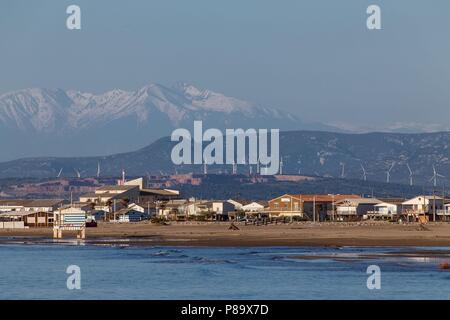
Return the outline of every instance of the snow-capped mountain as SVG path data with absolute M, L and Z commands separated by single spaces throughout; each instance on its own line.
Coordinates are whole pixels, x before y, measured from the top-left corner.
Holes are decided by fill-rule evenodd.
M 9 150 L 8 154 L 0 156 L 1 161 L 26 156 L 51 155 L 97 155 L 131 150 L 143 146 L 160 137 L 170 134 L 174 128 L 182 127 L 191 128 L 194 120 L 203 120 L 205 127 L 228 128 L 278 128 L 282 130 L 297 129 L 329 129 L 329 127 L 318 125 L 307 125 L 295 116 L 272 108 L 261 106 L 206 89 L 201 89 L 186 83 L 178 83 L 170 87 L 154 84 L 150 84 L 134 91 L 126 91 L 117 89 L 100 94 L 96 94 L 72 90 L 32 88 L 7 93 L 0 96 L 0 145 Z
M 204 116 L 213 113 L 221 113 L 225 116 L 235 114 L 247 117 L 267 117 L 267 120 L 273 119 L 298 120 L 294 116 L 283 114 L 273 109 L 259 107 L 251 103 L 208 90 L 203 90 L 185 83 L 178 83 L 170 88 L 155 84 L 151 84 L 135 91 L 126 91 L 117 89 L 100 94 L 95 94 L 70 90 L 66 91 L 59 89 L 26 89 L 5 94 L 0 96 L 0 125 L 26 132 L 34 131 L 39 132 L 67 131 L 98 126 L 100 124 L 105 124 L 130 116 L 135 117 L 137 124 L 146 124 L 151 118 L 151 114 L 155 112 L 163 113 L 174 126 L 179 126 L 183 121 L 200 115 Z

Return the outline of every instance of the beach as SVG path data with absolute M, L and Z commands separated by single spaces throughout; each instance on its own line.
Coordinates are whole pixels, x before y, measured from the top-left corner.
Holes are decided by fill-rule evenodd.
M 429 223 L 423 226 L 417 223 L 403 224 L 395 224 L 387 222 L 323 223 L 300 222 L 288 224 L 248 225 L 241 223 L 235 224 L 240 230 L 229 230 L 230 222 L 172 222 L 166 225 L 147 222 L 135 223 L 104 223 L 100 222 L 96 228 L 87 228 L 87 242 L 116 243 L 125 242 L 131 245 L 205 246 L 351 246 L 450 246 L 450 223 Z M 31 228 L 29 229 L 6 229 L 0 230 L 0 241 L 9 241 L 19 239 L 32 239 L 48 240 L 52 239 L 52 228 Z M 64 234 L 64 239 L 74 239 L 75 235 L 68 232 Z

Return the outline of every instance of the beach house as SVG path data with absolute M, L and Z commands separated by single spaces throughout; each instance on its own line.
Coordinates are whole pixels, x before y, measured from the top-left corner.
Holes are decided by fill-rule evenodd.
M 444 206 L 444 198 L 434 195 L 420 195 L 407 200 L 402 203 L 403 210 L 402 214 L 406 216 L 409 220 L 412 216 L 413 219 L 418 219 L 422 222 L 435 219 L 438 220 L 440 216 L 439 212 L 443 213 L 445 209 Z M 440 215 L 443 216 L 445 217 L 445 215 Z
M 54 216 L 53 212 L 32 211 L 16 210 L 17 211 L 4 212 L 0 213 L 0 229 L 5 228 L 5 229 L 16 228 L 26 228 L 49 227 L 53 226 Z
M 22 211 L 43 212 L 52 212 L 56 209 L 63 205 L 65 201 L 61 199 L 2 199 L 0 202 L 0 212 Z
M 345 221 L 358 220 L 362 219 L 367 218 L 367 213 L 375 211 L 375 205 L 383 203 L 382 201 L 375 198 L 367 198 L 358 197 L 354 198 L 348 198 L 340 200 L 336 202 L 336 210 L 335 214 L 338 221 Z
M 344 199 L 360 198 L 356 195 L 310 194 L 286 194 L 268 201 L 268 207 L 266 211 L 271 218 L 280 217 L 292 217 L 305 218 L 314 221 L 322 221 L 333 217 L 333 213 L 335 210 L 336 203 Z

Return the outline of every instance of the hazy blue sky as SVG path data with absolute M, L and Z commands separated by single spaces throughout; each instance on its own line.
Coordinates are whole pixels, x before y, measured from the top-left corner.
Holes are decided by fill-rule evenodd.
M 450 118 L 450 18 L 450 0 L 421 1 L 305 0 L 139 0 L 122 1 L 100 0 L 47 1 L 1 0 L 0 5 L 0 93 L 28 87 L 61 87 L 100 92 L 114 88 L 135 89 L 152 81 L 168 85 L 180 80 L 234 96 L 291 111 L 308 120 L 380 127 L 397 121 L 435 123 L 447 126 Z M 77 3 L 82 8 L 82 31 L 66 30 L 66 6 Z M 366 30 L 366 9 L 369 4 L 381 5 L 383 31 Z

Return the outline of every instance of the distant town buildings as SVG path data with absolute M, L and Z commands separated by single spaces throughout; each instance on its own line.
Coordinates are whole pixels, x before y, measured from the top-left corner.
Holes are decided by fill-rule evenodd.
M 20 228 L 55 227 L 55 237 L 60 237 L 62 230 L 80 230 L 80 237 L 84 237 L 84 227 L 95 226 L 97 222 L 134 223 L 147 220 L 158 221 L 172 220 L 177 221 L 197 220 L 202 221 L 242 221 L 253 223 L 257 221 L 269 222 L 302 220 L 318 222 L 327 221 L 355 221 L 372 219 L 396 221 L 450 221 L 450 200 L 434 195 L 418 195 L 410 199 L 364 197 L 352 194 L 286 194 L 270 199 L 207 199 L 183 198 L 179 191 L 168 188 L 149 188 L 149 178 L 141 178 L 126 180 L 125 175 L 114 184 L 101 185 L 76 199 L 72 197 L 66 200 L 56 199 L 9 199 L 0 200 L 0 228 Z M 182 179 L 190 179 L 196 177 L 185 175 Z

